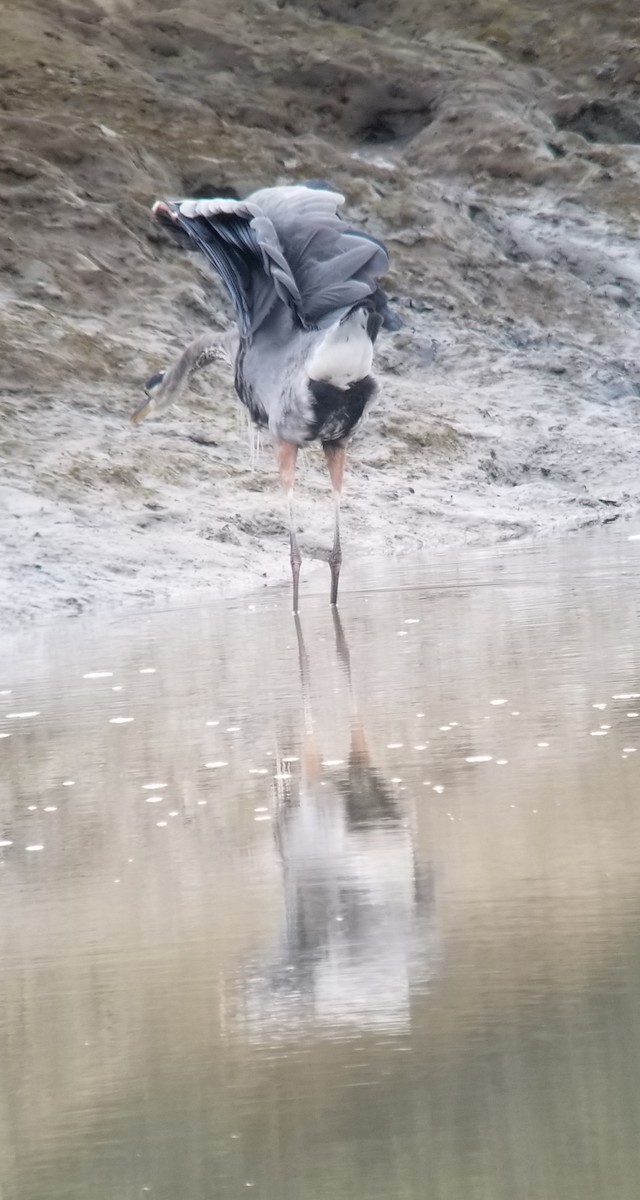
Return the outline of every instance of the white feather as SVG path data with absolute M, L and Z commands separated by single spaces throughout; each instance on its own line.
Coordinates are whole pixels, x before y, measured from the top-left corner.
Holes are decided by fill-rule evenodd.
M 342 389 L 370 374 L 373 360 L 373 344 L 367 332 L 368 313 L 363 309 L 357 309 L 344 320 L 333 325 L 329 330 L 311 358 L 308 369 L 309 378 L 330 383 Z

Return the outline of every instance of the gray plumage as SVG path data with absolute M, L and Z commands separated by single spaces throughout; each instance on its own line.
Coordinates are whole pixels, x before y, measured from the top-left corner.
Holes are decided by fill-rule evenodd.
M 347 226 L 337 214 L 345 199 L 336 192 L 313 186 L 286 186 L 261 189 L 243 200 L 227 198 L 156 202 L 154 216 L 190 247 L 199 249 L 220 277 L 233 304 L 237 321 L 237 342 L 214 335 L 192 345 L 174 367 L 147 382 L 147 400 L 134 415 L 134 421 L 171 399 L 192 372 L 214 357 L 234 358 L 236 391 L 255 423 L 269 430 L 276 445 L 282 482 L 292 492 L 297 448 L 319 438 L 325 449 L 334 487 L 339 494 L 344 468 L 344 448 L 376 390 L 371 372 L 373 348 L 387 302 L 377 282 L 388 266 L 387 251 L 380 241 Z M 336 520 L 332 570 L 332 599 L 335 603 L 339 567 L 339 534 Z M 294 569 L 294 606 L 297 610 L 297 574 L 300 557 L 291 523 L 292 565 Z

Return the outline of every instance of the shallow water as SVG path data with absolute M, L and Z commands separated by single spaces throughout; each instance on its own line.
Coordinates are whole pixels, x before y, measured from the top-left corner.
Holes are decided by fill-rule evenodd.
M 279 1200 L 433 1197 L 492 1200 L 636 1200 L 640 1175 L 640 773 L 640 642 L 637 621 L 640 543 L 628 527 L 539 545 L 346 572 L 340 624 L 333 621 L 319 573 L 296 631 L 284 592 L 230 604 L 31 632 L 5 651 L 0 678 L 0 1194 L 4 1200 L 125 1200 L 140 1196 L 221 1200 L 248 1194 Z

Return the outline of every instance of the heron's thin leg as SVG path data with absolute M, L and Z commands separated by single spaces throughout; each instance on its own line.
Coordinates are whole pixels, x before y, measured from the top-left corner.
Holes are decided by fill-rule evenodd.
M 298 598 L 301 557 L 295 529 L 293 511 L 293 492 L 298 446 L 285 442 L 278 442 L 277 447 L 277 458 L 281 482 L 286 491 L 287 495 L 290 541 L 290 558 L 292 571 L 293 589 L 293 613 L 298 614 Z
M 299 666 L 303 706 L 304 726 L 303 760 L 304 772 L 307 781 L 318 781 L 321 775 L 321 757 L 315 737 L 311 691 L 309 661 L 304 641 L 302 627 L 297 613 L 294 619 L 298 644 Z
M 346 459 L 346 447 L 340 443 L 334 442 L 324 442 L 323 448 L 328 466 L 333 490 L 335 507 L 335 517 L 334 540 L 329 559 L 331 574 L 331 591 L 330 602 L 333 606 L 337 605 L 338 587 L 342 556 L 340 537 L 340 502 L 343 483 Z
M 351 759 L 369 763 L 369 754 L 363 724 L 353 683 L 351 668 L 350 650 L 338 610 L 334 607 L 332 613 L 336 642 L 336 649 L 339 660 L 344 670 L 348 684 L 351 730 Z
M 350 698 L 352 695 L 352 682 L 350 653 L 348 644 L 340 616 L 337 610 L 333 610 L 332 615 L 336 644 L 336 649 L 338 658 L 346 676 L 349 689 Z

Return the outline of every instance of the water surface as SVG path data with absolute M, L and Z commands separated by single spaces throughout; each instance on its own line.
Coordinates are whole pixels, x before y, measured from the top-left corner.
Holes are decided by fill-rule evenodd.
M 433 1199 L 438 1200 L 636 1200 L 640 1175 L 640 773 L 640 645 L 637 628 L 640 543 L 625 529 L 411 565 L 354 568 L 346 575 L 340 622 L 331 617 L 321 573 L 296 629 L 285 592 L 182 611 L 63 625 L 7 646 L 0 673 L 0 1194 L 3 1200 L 125 1200 L 148 1195 L 166 1200 L 224 1200 L 249 1194 L 275 1200 Z

